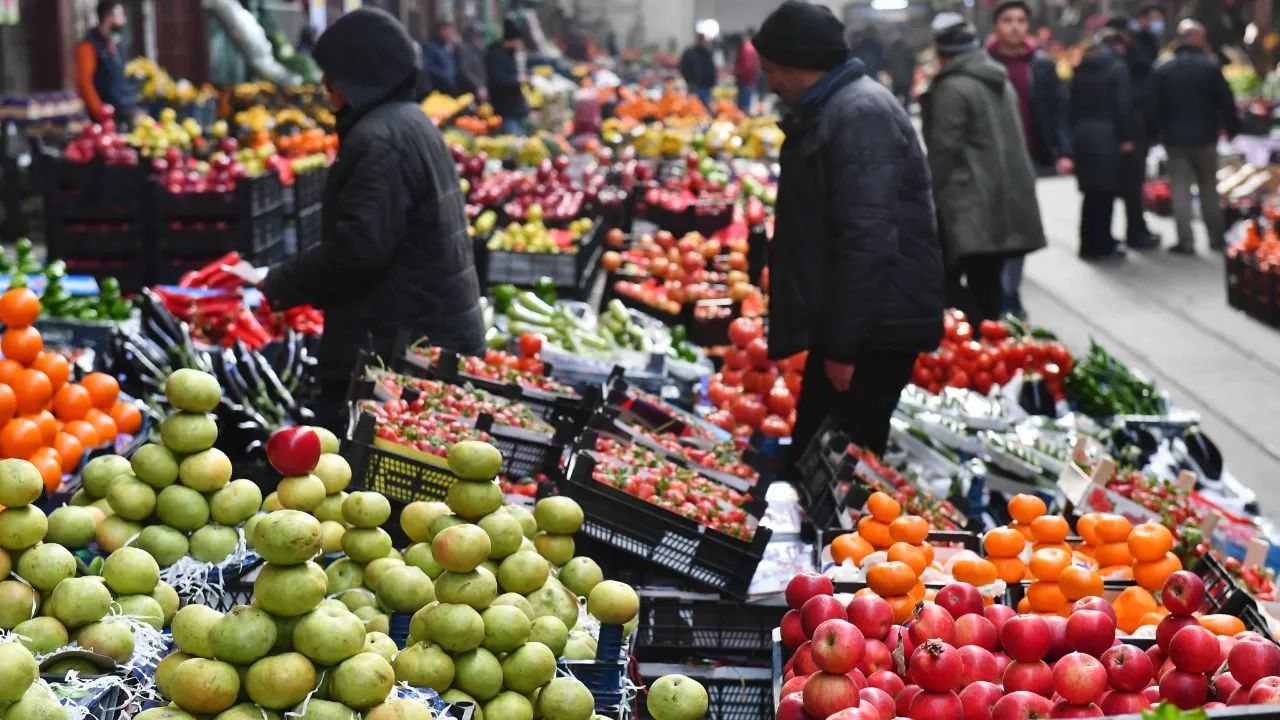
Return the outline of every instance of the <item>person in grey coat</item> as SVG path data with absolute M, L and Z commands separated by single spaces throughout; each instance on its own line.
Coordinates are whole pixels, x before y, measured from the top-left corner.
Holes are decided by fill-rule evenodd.
M 1046 246 L 1035 191 L 1035 176 L 1019 117 L 1018 98 L 1004 68 L 979 47 L 973 26 L 955 13 L 941 13 L 933 24 L 936 50 L 942 65 L 923 101 L 924 136 L 928 152 L 943 248 L 948 269 L 948 301 L 967 311 L 973 321 L 999 318 L 1002 312 L 1001 270 L 1007 258 L 1019 257 Z

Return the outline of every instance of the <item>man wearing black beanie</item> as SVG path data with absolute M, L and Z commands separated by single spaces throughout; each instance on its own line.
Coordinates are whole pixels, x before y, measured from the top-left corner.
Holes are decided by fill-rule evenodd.
M 802 454 L 826 416 L 834 417 L 855 443 L 876 453 L 885 451 L 890 418 L 920 352 L 935 349 L 942 334 L 943 272 L 927 165 L 911 120 L 890 91 L 868 76 L 860 60 L 850 59 L 843 25 L 826 6 L 788 0 L 767 17 L 754 41 L 771 89 L 786 106 L 774 239 L 770 249 L 770 354 L 777 359 L 808 351 L 793 437 L 793 455 Z

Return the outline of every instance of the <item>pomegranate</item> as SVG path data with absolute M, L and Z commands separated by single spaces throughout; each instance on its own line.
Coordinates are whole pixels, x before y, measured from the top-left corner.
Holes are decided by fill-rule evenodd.
M 949 645 L 955 642 L 956 624 L 950 613 L 935 603 L 927 602 L 921 602 L 916 605 L 908 630 L 908 634 L 913 644 L 918 645 L 928 640 L 937 639 Z

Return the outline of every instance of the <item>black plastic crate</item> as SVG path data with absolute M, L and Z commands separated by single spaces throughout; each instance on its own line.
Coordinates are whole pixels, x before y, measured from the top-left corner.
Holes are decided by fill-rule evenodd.
M 304 210 L 297 214 L 294 220 L 297 240 L 297 251 L 300 253 L 317 245 L 321 242 L 323 234 L 322 207 L 316 206 Z
M 220 257 L 234 251 L 249 256 L 254 256 L 283 243 L 283 213 L 271 212 L 262 215 L 235 220 L 193 221 L 172 220 L 162 221 L 157 229 L 157 250 L 160 257 Z
M 642 660 L 680 659 L 693 656 L 704 657 L 738 656 L 764 658 L 770 653 L 772 628 L 778 627 L 787 606 L 735 602 L 721 599 L 692 599 L 680 596 L 657 596 L 642 590 L 636 654 Z
M 754 481 L 694 462 L 683 454 L 669 449 L 644 437 L 637 428 L 619 419 L 617 409 L 610 407 L 602 407 L 587 421 L 586 430 L 608 435 L 630 443 L 637 443 L 678 465 L 692 469 L 710 478 L 743 492 L 750 492 L 762 496 L 773 478 L 758 471 L 762 460 L 754 447 L 748 446 L 741 450 L 741 461 L 758 472 Z M 595 441 L 589 441 L 582 444 L 589 447 Z M 663 433 L 647 430 L 655 434 Z
M 144 190 L 145 170 L 142 166 L 108 166 L 100 158 L 88 163 L 76 163 L 59 159 L 49 159 L 45 165 L 47 171 L 45 192 L 46 210 L 60 221 L 93 220 L 137 220 L 143 213 L 145 194 Z
M 1227 252 L 1225 266 L 1227 299 L 1230 306 L 1242 310 L 1246 308 L 1246 304 L 1243 285 L 1244 259 L 1239 252 Z
M 796 483 L 804 510 L 816 528 L 834 527 L 841 511 L 851 505 L 862 506 L 858 495 L 849 496 L 857 491 L 853 487 L 854 468 L 856 464 L 847 452 L 848 442 L 847 436 L 836 430 L 830 422 L 825 421 L 798 461 L 798 479 Z
M 494 425 L 490 432 L 492 444 L 503 454 L 503 473 L 513 478 L 521 478 L 532 477 L 539 473 L 554 475 L 560 466 L 563 455 L 573 436 L 571 429 L 562 429 L 551 435 L 498 425 Z
M 628 642 L 624 639 L 621 625 L 601 625 L 597 642 L 597 652 L 595 660 L 572 661 L 560 660 L 557 664 L 561 671 L 566 672 L 582 682 L 592 693 L 597 713 L 614 714 L 622 701 L 626 675 L 630 660 L 628 652 L 634 636 Z
M 707 720 L 757 720 L 774 717 L 772 670 L 768 667 L 712 665 L 705 664 L 689 665 L 641 663 L 638 668 L 641 675 L 649 684 L 665 675 L 678 673 L 694 679 L 706 689 L 709 699 Z M 648 713 L 646 703 L 641 702 L 638 717 L 644 720 L 652 720 L 652 715 Z
M 690 306 L 691 310 L 688 326 L 688 341 L 703 347 L 715 347 L 729 344 L 729 328 L 734 319 L 741 315 L 741 304 L 726 299 L 702 300 Z M 700 308 L 705 309 L 726 307 L 730 310 L 726 316 L 709 319 L 700 319 L 696 311 Z
M 100 280 L 106 277 L 116 277 L 123 292 L 130 294 L 135 293 L 154 282 L 153 271 L 144 258 L 128 259 L 106 259 L 63 256 L 69 274 L 90 275 Z
M 239 565 L 217 570 L 210 570 L 207 584 L 194 589 L 179 588 L 179 596 L 182 606 L 195 603 L 204 605 L 221 612 L 226 612 L 238 605 L 252 605 L 254 592 L 253 581 L 246 579 L 265 562 L 261 559 L 254 556 Z
M 535 253 L 485 249 L 485 283 L 490 284 L 509 284 L 528 287 L 532 286 L 542 277 L 550 278 L 557 288 L 575 294 L 583 283 L 583 279 L 596 270 L 602 250 L 602 226 L 599 221 L 580 238 L 578 251 L 574 253 Z
M 52 218 L 46 227 L 46 238 L 50 257 L 59 258 L 112 259 L 134 259 L 144 256 L 147 246 L 147 228 L 144 222 L 133 221 L 83 221 L 61 222 Z
M 323 200 L 324 191 L 329 173 L 329 167 L 326 166 L 295 175 L 293 188 L 294 202 L 294 207 L 301 211 L 319 205 Z
M 1258 609 L 1257 604 L 1244 587 L 1240 586 L 1219 559 L 1210 553 L 1206 553 L 1196 560 L 1190 569 L 1204 580 L 1206 594 L 1206 612 L 1231 615 L 1238 617 L 1242 620 L 1248 629 L 1274 640 L 1269 624 Z
M 563 494 L 576 500 L 583 508 L 586 519 L 580 532 L 709 588 L 734 597 L 744 598 L 772 533 L 767 527 L 758 526 L 751 541 L 740 540 L 594 480 L 592 476 L 595 461 L 589 453 L 579 452 L 573 454 L 560 487 Z
M 176 219 L 210 220 L 223 219 L 239 219 L 253 217 L 274 211 L 283 206 L 283 189 L 278 176 L 272 171 L 259 176 L 239 180 L 231 192 L 170 193 L 160 188 L 156 190 L 156 211 L 161 222 Z
M 416 501 L 445 500 L 449 487 L 459 478 L 448 469 L 443 457 L 437 464 L 379 447 L 375 443 L 373 416 L 362 414 L 350 439 L 343 443 L 342 454 L 352 468 L 352 485 L 363 489 L 379 492 L 394 502 L 407 504 Z

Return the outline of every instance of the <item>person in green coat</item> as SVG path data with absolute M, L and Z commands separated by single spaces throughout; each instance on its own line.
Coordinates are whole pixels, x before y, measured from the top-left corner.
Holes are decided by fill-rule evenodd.
M 1014 89 L 1003 66 L 981 49 L 973 26 L 956 13 L 940 13 L 933 22 L 935 46 L 942 66 L 922 101 L 925 138 L 947 270 L 949 304 L 965 310 L 972 321 L 1000 318 L 1002 312 L 1001 271 L 1006 259 L 1022 256 L 1046 246 L 1035 191 L 1035 174 L 1026 145 Z

